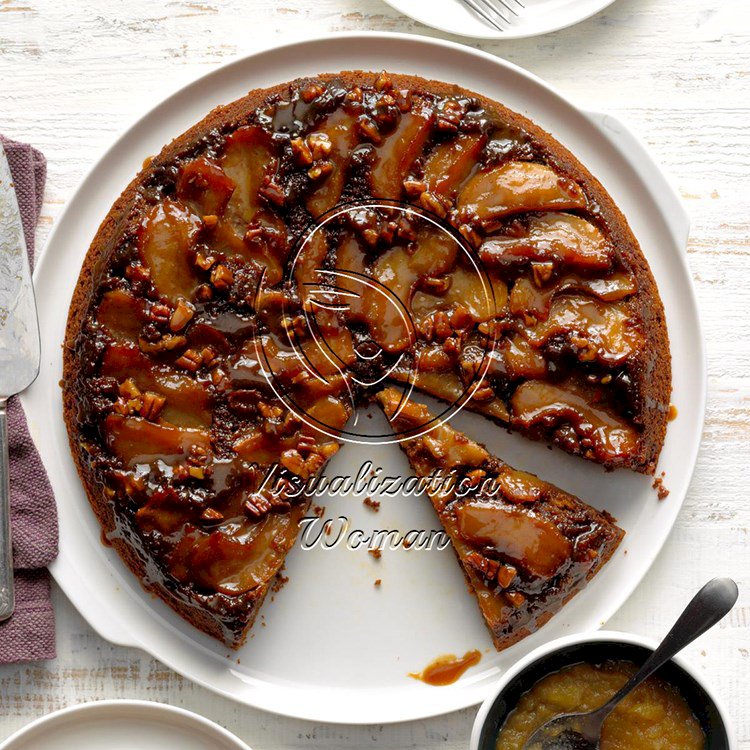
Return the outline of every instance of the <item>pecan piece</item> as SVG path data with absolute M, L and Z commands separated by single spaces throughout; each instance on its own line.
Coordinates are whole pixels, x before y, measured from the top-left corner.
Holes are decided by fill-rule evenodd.
M 176 332 L 180 331 L 188 324 L 195 314 L 195 309 L 192 304 L 181 298 L 178 302 L 176 307 L 170 318 L 169 325 L 171 331 Z
M 139 411 L 140 416 L 150 421 L 154 421 L 162 410 L 166 402 L 166 398 L 153 392 L 147 391 L 142 398 L 141 405 Z
M 470 552 L 465 558 L 466 562 L 483 575 L 487 580 L 494 580 L 501 564 L 497 561 L 487 558 L 478 552 Z
M 218 291 L 225 291 L 230 288 L 234 280 L 233 272 L 226 266 L 221 264 L 215 267 L 211 273 L 210 282 Z

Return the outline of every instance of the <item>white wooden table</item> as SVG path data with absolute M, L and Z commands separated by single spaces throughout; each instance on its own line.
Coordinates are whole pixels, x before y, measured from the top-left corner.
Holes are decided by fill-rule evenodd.
M 707 424 L 695 479 L 674 533 L 646 580 L 609 626 L 661 637 L 693 590 L 712 575 L 735 576 L 744 591 L 739 605 L 725 622 L 688 650 L 692 661 L 711 678 L 728 703 L 743 750 L 750 750 L 750 508 L 747 494 L 750 459 L 750 223 L 750 4 L 742 0 L 619 0 L 606 11 L 574 28 L 536 39 L 475 45 L 509 59 L 548 80 L 583 106 L 615 112 L 633 126 L 677 183 L 694 222 L 688 254 L 700 301 L 708 350 L 709 390 Z M 39 239 L 41 243 L 84 172 L 119 131 L 160 94 L 278 35 L 347 30 L 397 30 L 437 36 L 434 32 L 401 16 L 377 0 L 0 0 L 0 132 L 40 147 L 49 159 L 49 179 Z M 190 683 L 140 652 L 112 646 L 96 636 L 57 589 L 58 659 L 51 663 L 0 667 L 0 740 L 36 717 L 72 703 L 103 698 L 138 698 L 161 701 L 194 710 L 222 723 L 258 750 L 296 747 L 465 748 L 475 709 L 431 720 L 383 727 L 333 727 L 281 718 L 236 705 Z

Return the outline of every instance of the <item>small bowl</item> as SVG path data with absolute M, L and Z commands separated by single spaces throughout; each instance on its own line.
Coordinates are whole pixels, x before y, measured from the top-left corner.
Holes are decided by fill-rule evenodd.
M 503 675 L 497 687 L 482 705 L 475 720 L 470 743 L 470 750 L 494 750 L 499 731 L 508 715 L 516 706 L 521 696 L 543 677 L 567 666 L 582 662 L 599 663 L 608 660 L 626 660 L 641 665 L 656 646 L 656 642 L 637 635 L 608 631 L 573 635 L 554 640 L 538 648 L 517 663 Z M 681 658 L 677 657 L 659 671 L 659 676 L 677 687 L 701 724 L 704 732 L 709 739 L 710 750 L 737 750 L 738 746 L 730 725 L 728 714 L 713 690 L 698 673 Z

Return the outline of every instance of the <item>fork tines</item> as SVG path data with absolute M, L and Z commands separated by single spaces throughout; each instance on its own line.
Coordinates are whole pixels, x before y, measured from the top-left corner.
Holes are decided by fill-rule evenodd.
M 503 32 L 505 28 L 502 24 L 511 24 L 510 13 L 514 16 L 519 16 L 518 12 L 514 6 L 524 9 L 525 6 L 522 0 L 463 0 L 463 2 L 484 20 L 496 29 Z

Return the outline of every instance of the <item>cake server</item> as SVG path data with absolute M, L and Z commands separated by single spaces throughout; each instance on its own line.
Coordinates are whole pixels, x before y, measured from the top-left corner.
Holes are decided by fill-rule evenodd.
M 36 307 L 21 217 L 12 177 L 2 144 L 0 144 L 0 622 L 9 618 L 14 610 L 14 594 L 12 552 L 10 532 L 9 463 L 6 407 L 8 398 L 26 389 L 38 376 L 40 361 L 40 339 Z

